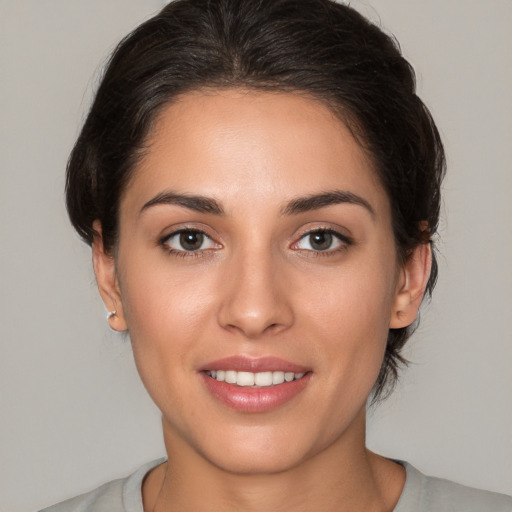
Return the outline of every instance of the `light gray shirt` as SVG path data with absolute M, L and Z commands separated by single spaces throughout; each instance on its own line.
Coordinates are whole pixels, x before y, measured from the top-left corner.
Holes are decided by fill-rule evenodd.
M 505 495 L 475 489 L 460 485 L 443 479 L 428 477 L 406 462 L 399 462 L 405 467 L 407 476 L 405 485 L 400 498 L 393 512 L 512 512 L 512 498 Z M 148 472 L 158 465 L 163 463 L 166 459 L 158 459 L 143 466 L 130 476 L 126 478 L 112 481 L 90 492 L 45 509 L 39 512 L 143 512 L 142 496 L 141 492 L 143 479 Z

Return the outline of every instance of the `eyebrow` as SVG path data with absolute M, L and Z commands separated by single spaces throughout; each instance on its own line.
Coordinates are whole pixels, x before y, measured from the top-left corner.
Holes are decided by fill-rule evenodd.
M 282 215 L 292 215 L 320 209 L 328 206 L 346 203 L 360 206 L 364 208 L 371 214 L 372 218 L 375 218 L 375 212 L 369 202 L 360 196 L 348 191 L 338 190 L 334 190 L 321 193 L 296 198 L 290 201 L 281 211 Z
M 361 206 L 367 210 L 374 219 L 376 213 L 369 202 L 360 196 L 348 191 L 339 190 L 335 190 L 306 196 L 293 199 L 284 206 L 281 211 L 281 215 L 289 216 L 316 210 L 329 206 L 340 204 L 351 204 Z M 218 201 L 214 199 L 198 195 L 191 195 L 168 191 L 159 193 L 159 194 L 144 204 L 140 212 L 141 213 L 150 208 L 157 205 L 177 205 L 202 213 L 207 213 L 217 215 L 224 215 L 224 210 Z
M 150 208 L 157 205 L 177 205 L 202 213 L 206 213 L 218 215 L 223 215 L 224 211 L 220 204 L 216 200 L 202 196 L 183 194 L 170 191 L 166 191 L 159 194 L 144 204 L 140 212 L 141 213 Z

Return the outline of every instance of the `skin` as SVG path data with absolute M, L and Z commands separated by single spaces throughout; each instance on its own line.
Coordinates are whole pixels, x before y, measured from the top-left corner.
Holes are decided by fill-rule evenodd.
M 169 462 L 153 470 L 145 480 L 143 491 L 145 510 L 278 510 L 393 510 L 405 482 L 404 468 L 365 449 L 365 405 L 381 366 L 389 328 L 408 326 L 416 317 L 430 269 L 429 245 L 419 246 L 403 266 L 398 263 L 392 230 L 389 200 L 370 162 L 345 125 L 320 102 L 297 94 L 224 90 L 188 93 L 162 111 L 148 141 L 149 145 L 122 197 L 120 208 L 120 238 L 114 257 L 105 252 L 99 235 L 93 245 L 93 258 L 100 292 L 108 309 L 118 311 L 109 321 L 115 330 L 129 330 L 138 369 L 147 390 L 162 412 L 163 429 Z M 226 406 L 207 390 L 200 371 L 208 362 L 235 355 L 252 357 L 273 356 L 307 367 L 310 372 L 308 384 L 294 399 L 270 411 L 249 414 Z M 343 202 L 292 214 L 286 208 L 294 199 L 337 190 L 361 197 L 368 205 Z M 224 213 L 199 212 L 179 204 L 146 204 L 159 195 L 168 192 L 213 198 Z M 184 228 L 200 230 L 208 236 L 199 250 L 186 252 L 179 243 L 179 236 L 163 239 Z M 310 230 L 332 230 L 340 234 L 326 250 L 314 250 Z M 94 224 L 101 235 L 101 223 Z

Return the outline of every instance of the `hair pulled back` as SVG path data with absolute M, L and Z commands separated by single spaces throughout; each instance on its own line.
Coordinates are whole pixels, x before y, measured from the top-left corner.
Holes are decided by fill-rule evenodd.
M 415 77 L 413 69 L 403 57 L 395 41 L 350 7 L 327 0 L 175 0 L 121 41 L 110 58 L 89 113 L 68 161 L 66 191 L 69 216 L 79 235 L 90 245 L 94 239 L 93 220 L 101 220 L 104 247 L 112 252 L 117 243 L 119 202 L 136 163 L 143 154 L 146 140 L 156 117 L 163 107 L 188 91 L 206 88 L 238 87 L 274 91 L 298 91 L 322 101 L 345 122 L 358 141 L 371 157 L 376 171 L 390 199 L 393 226 L 398 255 L 404 261 L 417 244 L 431 243 L 438 226 L 440 206 L 440 186 L 445 170 L 444 152 L 438 132 L 428 110 L 415 93 Z M 375 400 L 390 390 L 396 381 L 400 364 L 405 362 L 399 352 L 412 332 L 410 327 L 390 330 L 384 362 L 374 389 Z M 431 294 L 439 271 L 434 254 L 427 293 Z

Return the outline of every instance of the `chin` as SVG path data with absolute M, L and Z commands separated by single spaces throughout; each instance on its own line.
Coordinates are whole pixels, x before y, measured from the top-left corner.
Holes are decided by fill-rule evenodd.
M 287 471 L 300 464 L 303 459 L 296 450 L 292 453 L 283 452 L 280 448 L 261 449 L 255 452 L 251 450 L 247 450 L 242 447 L 237 446 L 231 454 L 211 454 L 208 458 L 209 462 L 217 468 L 229 473 L 240 475 L 265 475 L 276 474 Z
M 275 427 L 235 428 L 231 427 L 229 438 L 223 433 L 222 437 L 212 437 L 206 442 L 196 446 L 196 450 L 203 458 L 216 467 L 229 473 L 245 475 L 268 474 L 276 474 L 290 470 L 321 451 L 330 444 L 331 439 L 319 439 L 314 436 L 305 436 L 303 431 L 297 431 L 281 426 Z

